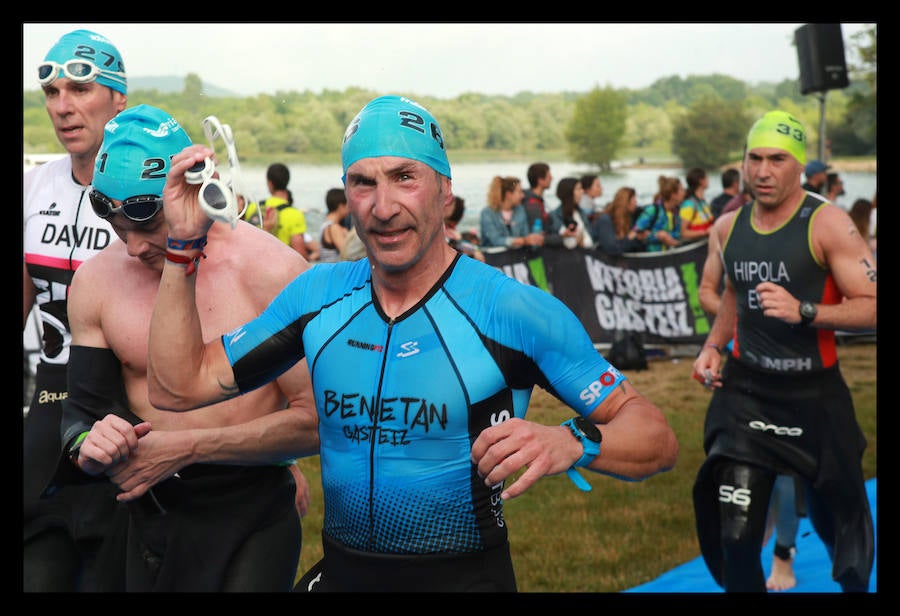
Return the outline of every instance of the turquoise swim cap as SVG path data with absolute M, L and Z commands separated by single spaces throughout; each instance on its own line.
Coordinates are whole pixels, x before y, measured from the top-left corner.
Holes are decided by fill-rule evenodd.
M 97 82 L 121 93 L 127 95 L 127 79 L 125 75 L 125 68 L 120 53 L 110 40 L 99 34 L 88 30 L 80 29 L 64 35 L 57 42 L 46 54 L 44 61 L 50 61 L 62 65 L 71 60 L 83 60 L 91 63 L 101 70 L 100 74 L 95 78 Z M 66 76 L 60 68 L 57 75 L 58 78 Z
M 442 132 L 435 118 L 419 103 L 401 96 L 389 95 L 375 98 L 363 107 L 346 129 L 341 151 L 344 177 L 350 165 L 362 158 L 393 156 L 407 158 L 424 163 L 446 177 L 451 178 L 450 166 L 446 153 Z
M 790 154 L 803 166 L 806 161 L 806 130 L 802 123 L 789 113 L 776 109 L 765 114 L 751 127 L 747 137 L 747 152 L 757 147 L 776 148 L 784 150 Z
M 193 142 L 176 120 L 160 109 L 143 104 L 122 111 L 105 125 L 103 142 L 96 158 L 92 187 L 114 200 L 123 200 L 134 196 L 147 195 L 161 196 L 170 166 L 171 157 L 179 153 Z

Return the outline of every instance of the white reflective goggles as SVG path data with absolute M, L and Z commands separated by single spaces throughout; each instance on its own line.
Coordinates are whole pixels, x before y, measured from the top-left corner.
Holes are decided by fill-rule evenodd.
M 232 131 L 229 125 L 223 124 L 214 116 L 207 116 L 203 122 L 204 132 L 210 143 L 210 147 L 215 149 L 215 140 L 220 137 L 225 145 L 229 166 L 228 174 L 223 178 L 222 171 L 208 158 L 189 169 L 185 174 L 186 182 L 193 184 L 202 184 L 199 195 L 199 203 L 205 214 L 211 219 L 225 222 L 234 228 L 246 209 L 248 201 L 245 197 L 244 207 L 238 212 L 238 194 L 247 195 L 241 184 L 240 168 Z M 219 170 L 219 178 L 213 176 Z
M 61 64 L 51 61 L 45 61 L 38 66 L 38 76 L 39 84 L 43 87 L 51 84 L 58 78 L 61 70 L 66 78 L 78 83 L 85 83 L 93 81 L 100 75 L 123 84 L 126 84 L 125 73 L 102 69 L 89 61 L 73 59 Z

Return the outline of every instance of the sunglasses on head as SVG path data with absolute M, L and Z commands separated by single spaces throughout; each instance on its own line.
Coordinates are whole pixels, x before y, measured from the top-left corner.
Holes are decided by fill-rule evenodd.
M 121 206 L 115 206 L 109 197 L 94 189 L 89 193 L 89 199 L 96 214 L 103 219 L 108 219 L 119 212 L 132 222 L 143 223 L 153 218 L 163 207 L 163 198 L 156 195 L 143 195 L 130 197 L 122 201 Z
M 125 80 L 125 73 L 102 69 L 89 61 L 73 59 L 61 64 L 51 61 L 45 61 L 38 66 L 38 75 L 39 83 L 42 87 L 52 84 L 58 77 L 61 70 L 64 76 L 77 83 L 85 83 L 93 81 L 100 75 L 124 84 Z

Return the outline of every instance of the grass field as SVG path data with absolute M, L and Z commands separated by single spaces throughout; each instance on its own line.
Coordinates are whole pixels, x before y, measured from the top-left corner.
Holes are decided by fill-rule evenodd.
M 638 483 L 624 482 L 594 473 L 582 473 L 595 488 L 589 494 L 578 491 L 565 474 L 544 478 L 522 496 L 504 504 L 504 515 L 509 525 L 513 559 L 520 592 L 617 592 L 640 585 L 700 555 L 695 532 L 691 491 L 695 475 L 704 458 L 702 447 L 703 422 L 710 393 L 690 378 L 693 357 L 652 360 L 648 371 L 625 371 L 637 388 L 664 410 L 680 441 L 680 454 L 676 468 Z M 875 343 L 846 343 L 839 347 L 840 366 L 853 394 L 858 421 L 869 442 L 864 457 L 865 479 L 876 477 L 876 422 L 877 348 Z M 303 520 L 304 539 L 298 576 L 321 558 L 322 497 L 318 457 L 298 461 L 311 486 L 312 501 L 308 515 Z M 572 416 L 573 412 L 542 390 L 536 389 L 529 408 L 528 419 L 547 424 L 558 423 Z

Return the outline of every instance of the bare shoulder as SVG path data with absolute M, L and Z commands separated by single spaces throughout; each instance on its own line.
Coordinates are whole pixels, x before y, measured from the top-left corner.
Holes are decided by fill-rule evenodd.
M 300 262 L 306 262 L 303 258 L 286 244 L 273 235 L 245 221 L 239 221 L 235 228 L 231 229 L 225 224 L 217 223 L 210 230 L 210 242 L 222 243 L 228 246 L 230 252 L 255 252 L 271 257 L 279 256 L 283 258 Z
M 722 214 L 713 222 L 713 228 L 710 234 L 710 240 L 711 248 L 723 244 L 739 210 L 733 210 Z
M 724 213 L 715 219 L 714 223 L 714 227 L 725 228 L 730 226 L 734 218 L 737 214 L 739 210 L 735 209 Z
M 812 230 L 815 237 L 825 242 L 836 241 L 841 241 L 846 238 L 856 237 L 856 239 L 862 240 L 855 225 L 847 212 L 838 206 L 827 202 L 816 211 L 812 221 Z
M 868 242 L 861 235 L 847 212 L 838 206 L 828 202 L 817 210 L 812 221 L 812 228 L 813 246 L 817 259 L 823 262 L 831 262 L 834 257 L 843 256 L 851 257 L 856 261 L 865 260 L 870 263 L 874 263 Z
M 849 214 L 842 208 L 834 204 L 826 202 L 816 211 L 814 220 L 816 224 L 824 223 L 829 225 L 846 222 L 852 224 Z
M 69 289 L 67 311 L 76 344 L 89 344 L 93 346 L 104 346 L 98 337 L 91 337 L 101 331 L 101 313 L 107 308 L 130 310 L 134 314 L 134 304 L 148 288 L 153 292 L 158 288 L 158 272 L 149 268 L 138 259 L 128 255 L 125 244 L 116 240 L 103 250 L 85 261 L 76 269 Z
M 98 287 L 107 282 L 118 280 L 115 284 L 120 284 L 122 279 L 120 275 L 123 269 L 128 267 L 133 260 L 127 253 L 125 244 L 121 240 L 115 239 L 111 244 L 95 255 L 80 264 L 73 277 L 73 285 Z
M 282 280 L 292 279 L 309 268 L 309 264 L 300 254 L 271 234 L 245 221 L 239 221 L 234 229 L 223 223 L 215 223 L 209 232 L 209 242 L 205 251 L 210 261 L 215 260 L 216 265 L 225 265 L 235 274 Z

